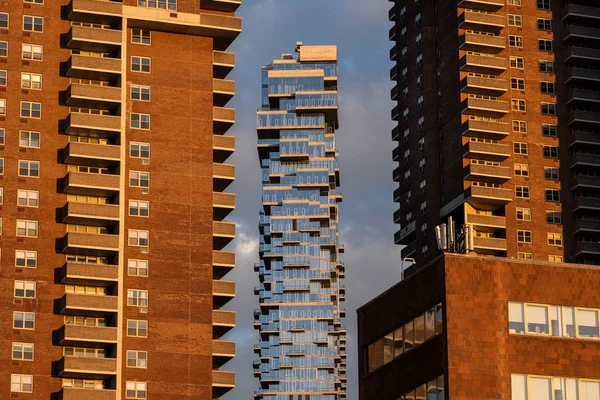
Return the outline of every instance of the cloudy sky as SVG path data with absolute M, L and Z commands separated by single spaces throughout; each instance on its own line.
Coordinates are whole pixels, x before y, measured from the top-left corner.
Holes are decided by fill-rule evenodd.
M 230 132 L 237 140 L 237 151 L 230 161 L 237 165 L 237 180 L 229 189 L 237 194 L 237 208 L 230 218 L 238 224 L 238 238 L 228 248 L 237 252 L 237 267 L 225 278 L 237 281 L 237 296 L 227 307 L 237 311 L 237 327 L 224 338 L 237 341 L 237 357 L 223 367 L 237 372 L 237 386 L 224 399 L 250 399 L 259 382 L 252 375 L 253 346 L 257 341 L 257 334 L 252 327 L 253 310 L 259 306 L 252 289 L 259 283 L 252 265 L 258 261 L 258 215 L 261 199 L 259 162 L 256 150 L 255 111 L 260 105 L 260 68 L 282 54 L 293 52 L 297 41 L 303 41 L 305 45 L 337 44 L 339 56 L 339 79 L 340 127 L 336 141 L 340 154 L 342 203 L 340 210 L 341 241 L 346 247 L 344 259 L 346 266 L 346 326 L 348 330 L 348 400 L 357 400 L 356 309 L 399 280 L 400 250 L 393 243 L 394 224 L 392 218 L 394 209 L 391 154 L 394 145 L 391 139 L 391 112 L 389 69 L 393 66 L 388 57 L 391 44 L 387 38 L 391 25 L 387 17 L 391 3 L 386 0 L 244 0 L 237 14 L 243 18 L 243 32 L 231 48 L 237 55 L 237 67 L 229 77 L 236 81 L 236 96 L 229 106 L 237 108 L 237 122 Z

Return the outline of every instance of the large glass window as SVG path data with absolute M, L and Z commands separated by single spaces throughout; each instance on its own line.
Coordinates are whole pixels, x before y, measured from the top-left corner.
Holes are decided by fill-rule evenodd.
M 545 334 L 549 334 L 548 313 L 548 307 L 544 306 L 532 305 L 527 305 L 526 309 L 527 317 L 527 333 Z
M 508 306 L 509 310 L 509 333 L 524 333 L 525 329 L 524 318 L 524 305 L 521 303 L 515 303 L 509 302 Z
M 599 338 L 598 311 L 594 310 L 578 309 L 576 314 L 577 320 L 578 336 L 585 338 Z

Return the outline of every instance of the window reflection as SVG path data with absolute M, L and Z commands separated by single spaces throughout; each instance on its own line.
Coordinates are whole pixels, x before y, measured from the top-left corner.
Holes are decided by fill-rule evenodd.
M 444 375 L 439 376 L 426 383 L 421 385 L 402 396 L 400 396 L 397 400 L 445 400 L 444 381 Z

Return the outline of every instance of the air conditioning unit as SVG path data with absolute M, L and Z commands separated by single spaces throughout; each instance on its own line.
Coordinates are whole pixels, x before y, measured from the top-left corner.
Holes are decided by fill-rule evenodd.
M 142 159 L 141 161 L 142 165 L 150 165 L 150 160 L 148 159 Z
M 149 248 L 145 247 L 141 247 L 143 248 L 140 248 L 140 253 L 147 254 L 149 253 Z
M 145 314 L 148 312 L 148 309 L 144 307 L 143 308 L 139 308 L 139 312 Z
M 141 192 L 141 194 L 149 194 L 149 189 L 142 189 Z

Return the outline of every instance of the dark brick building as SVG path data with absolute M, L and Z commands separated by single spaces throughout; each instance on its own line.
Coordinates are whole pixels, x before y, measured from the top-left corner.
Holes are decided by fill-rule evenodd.
M 235 264 L 235 254 L 222 250 L 235 236 L 235 224 L 222 221 L 235 206 L 235 195 L 223 192 L 235 177 L 235 165 L 222 164 L 235 149 L 235 138 L 224 135 L 235 119 L 235 110 L 224 107 L 235 91 L 234 81 L 224 79 L 235 64 L 235 54 L 225 51 L 241 30 L 241 21 L 234 13 L 242 0 L 12 0 L 0 2 L 0 204 L 1 230 L 0 361 L 5 370 L 0 376 L 0 398 L 113 400 L 129 398 L 182 399 L 213 399 L 234 387 L 235 373 L 219 370 L 235 353 L 235 342 L 219 340 L 235 323 L 235 313 L 219 309 L 235 295 L 235 283 L 221 279 Z

